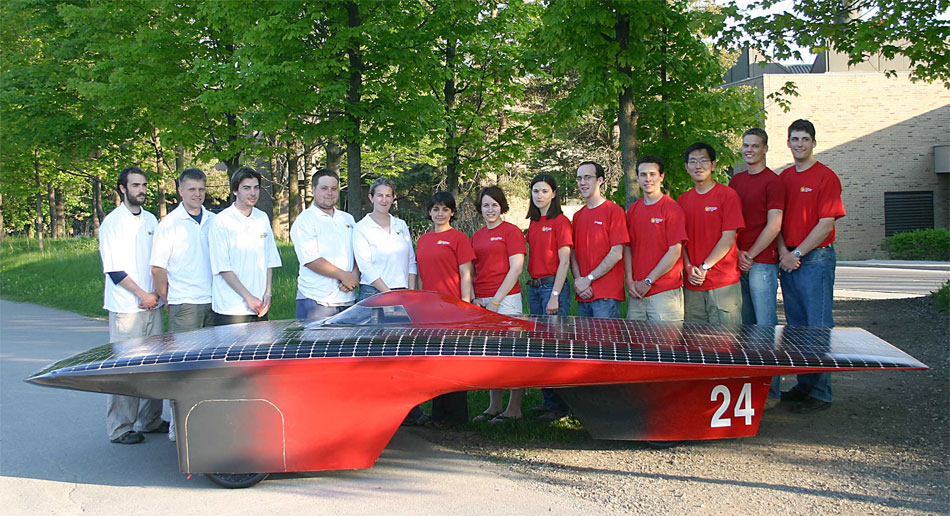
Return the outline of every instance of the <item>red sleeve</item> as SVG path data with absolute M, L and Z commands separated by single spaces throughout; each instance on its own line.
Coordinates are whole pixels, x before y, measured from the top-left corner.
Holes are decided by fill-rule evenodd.
M 524 235 L 518 227 L 510 223 L 506 223 L 505 240 L 506 250 L 508 257 L 518 254 L 527 254 L 527 249 Z
M 836 219 L 845 216 L 845 209 L 841 199 L 842 187 L 839 178 L 829 169 L 818 193 L 818 218 L 827 218 L 832 217 Z
M 633 242 L 636 231 L 636 226 L 633 222 L 634 214 L 635 207 L 637 206 L 637 202 L 635 202 L 629 206 L 625 214 L 625 223 L 628 230 L 628 241 L 626 245 L 629 247 Z
M 745 227 L 744 219 L 742 215 L 742 209 L 741 200 L 736 192 L 731 188 L 724 185 L 722 204 L 724 211 L 722 221 L 722 231 L 737 230 Z
M 668 247 L 679 243 L 685 244 L 688 240 L 685 225 L 685 216 L 681 207 L 676 202 L 669 202 L 667 206 L 667 210 L 666 217 L 668 222 L 667 227 L 667 243 Z
M 777 176 L 767 184 L 766 191 L 766 210 L 777 209 L 784 210 L 785 200 L 785 191 L 784 182 Z M 761 173 L 765 173 L 769 171 L 764 171 Z
M 573 230 L 570 222 L 565 215 L 561 214 L 555 219 L 555 237 L 558 248 L 565 247 L 573 247 Z
M 630 240 L 627 228 L 624 211 L 620 206 L 615 204 L 610 211 L 609 230 L 609 242 L 612 247 L 617 245 L 628 244 Z
M 458 266 L 472 261 L 476 258 L 474 252 L 470 239 L 465 234 L 460 231 L 456 230 L 454 237 L 455 237 L 455 249 L 458 262 Z

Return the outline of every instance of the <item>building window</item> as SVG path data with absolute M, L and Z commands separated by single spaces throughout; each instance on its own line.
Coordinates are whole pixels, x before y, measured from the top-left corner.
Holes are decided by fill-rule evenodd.
M 934 229 L 933 190 L 924 192 L 885 192 L 885 236 L 890 237 L 896 233 L 921 229 Z

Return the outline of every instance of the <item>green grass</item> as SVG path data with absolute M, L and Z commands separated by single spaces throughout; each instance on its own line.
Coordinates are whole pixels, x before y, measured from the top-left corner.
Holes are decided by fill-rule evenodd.
M 98 242 L 94 239 L 76 239 L 44 240 L 44 251 L 39 251 L 35 240 L 20 238 L 7 238 L 0 242 L 0 297 L 14 301 L 31 303 L 65 310 L 92 317 L 105 318 L 108 313 L 102 309 L 104 277 L 98 252 Z M 519 444 L 533 441 L 546 442 L 577 442 L 589 438 L 579 423 L 571 419 L 550 424 L 540 424 L 529 420 L 527 409 L 541 403 L 540 390 L 529 390 L 524 401 L 525 419 L 498 425 L 483 423 L 469 423 L 457 429 L 473 431 L 489 439 L 510 444 Z M 298 262 L 290 242 L 279 242 L 278 246 L 282 261 L 282 267 L 274 270 L 273 289 L 274 296 L 270 316 L 271 320 L 294 318 Z M 488 407 L 488 392 L 474 391 L 468 394 L 470 419 Z M 576 314 L 576 303 L 572 303 L 571 315 Z M 527 288 L 523 288 L 526 312 Z M 528 277 L 524 274 L 522 286 Z

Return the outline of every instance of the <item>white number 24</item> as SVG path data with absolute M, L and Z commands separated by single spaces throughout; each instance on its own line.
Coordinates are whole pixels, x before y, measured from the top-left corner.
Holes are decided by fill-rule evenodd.
M 714 428 L 721 427 L 730 427 L 732 424 L 732 419 L 727 417 L 722 417 L 729 407 L 731 400 L 731 394 L 728 387 L 720 384 L 714 387 L 711 393 L 710 401 L 716 401 L 722 396 L 722 402 L 712 417 L 710 423 L 710 427 Z M 745 418 L 744 425 L 751 425 L 755 411 L 752 407 L 751 384 L 746 382 L 741 388 L 733 413 L 735 418 Z

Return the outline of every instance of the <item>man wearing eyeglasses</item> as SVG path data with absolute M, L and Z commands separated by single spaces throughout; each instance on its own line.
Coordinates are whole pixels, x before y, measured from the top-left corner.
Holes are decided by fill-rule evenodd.
M 716 166 L 716 150 L 706 143 L 698 142 L 690 146 L 685 153 L 687 171 L 693 180 L 694 187 L 681 195 L 677 200 L 685 214 L 687 241 L 683 252 L 684 272 L 684 283 L 685 321 L 727 324 L 741 324 L 741 291 L 736 242 L 736 232 L 744 227 L 740 198 L 734 190 L 715 181 L 712 176 Z

